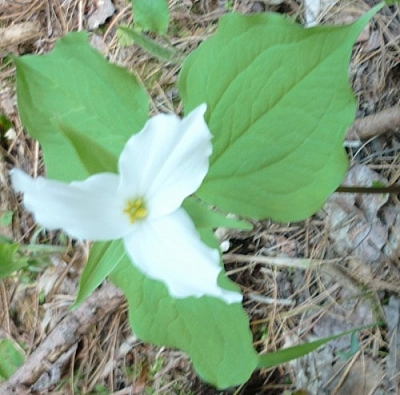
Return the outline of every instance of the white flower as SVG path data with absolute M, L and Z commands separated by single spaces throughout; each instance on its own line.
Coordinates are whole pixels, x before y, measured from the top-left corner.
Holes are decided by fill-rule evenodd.
M 172 296 L 177 298 L 209 296 L 220 298 L 227 303 L 240 302 L 242 298 L 239 293 L 219 288 L 217 278 L 221 270 L 218 250 L 210 248 L 202 242 L 189 215 L 180 207 L 184 199 L 198 189 L 208 170 L 208 159 L 212 149 L 210 132 L 203 117 L 207 107 L 204 103 L 182 120 L 173 114 L 155 116 L 149 120 L 141 131 L 128 140 L 119 159 L 119 174 L 107 173 L 96 174 L 83 181 L 66 183 L 39 178 L 33 179 L 18 169 L 11 170 L 12 185 L 16 191 L 24 193 L 24 206 L 32 212 L 37 222 L 48 229 L 61 229 L 74 238 L 96 241 L 123 239 L 126 251 L 136 266 L 149 277 L 164 282 Z

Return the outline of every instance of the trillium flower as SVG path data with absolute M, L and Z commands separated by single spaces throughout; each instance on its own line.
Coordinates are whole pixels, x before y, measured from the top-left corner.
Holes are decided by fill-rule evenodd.
M 11 170 L 13 189 L 24 194 L 23 200 L 26 209 L 32 212 L 37 222 L 48 229 L 61 229 L 74 238 L 95 241 L 113 240 L 122 238 L 127 252 L 135 266 L 149 277 L 163 282 L 173 297 L 178 298 L 209 296 L 217 297 L 228 303 L 240 302 L 242 298 L 239 293 L 222 289 L 216 282 L 221 270 L 219 252 L 203 243 L 190 217 L 181 206 L 183 200 L 198 189 L 208 170 L 208 160 L 212 150 L 210 132 L 204 120 L 206 105 L 202 104 L 182 120 L 174 114 L 160 114 L 150 119 L 141 131 L 129 139 L 120 155 L 118 164 L 119 174 L 101 173 L 93 175 L 83 181 L 75 181 L 68 184 L 39 177 L 34 179 L 18 169 Z

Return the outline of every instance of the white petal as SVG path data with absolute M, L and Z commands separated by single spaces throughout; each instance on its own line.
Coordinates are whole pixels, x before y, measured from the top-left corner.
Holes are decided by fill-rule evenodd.
M 160 114 L 150 119 L 146 124 L 143 130 L 129 139 L 119 159 L 119 169 L 121 177 L 121 193 L 129 198 L 144 197 L 148 208 L 150 218 L 171 213 L 179 207 L 184 199 L 198 189 L 208 170 L 208 160 L 212 150 L 211 139 L 211 134 L 204 120 L 207 105 L 203 104 L 191 112 L 187 117 L 182 120 L 174 114 Z
M 180 208 L 173 213 L 163 217 L 140 223 L 133 233 L 124 238 L 125 247 L 133 262 L 141 271 L 151 278 L 162 281 L 167 287 L 171 295 L 176 298 L 197 297 L 207 295 L 219 298 L 228 303 L 242 302 L 242 294 L 220 288 L 217 283 L 217 278 L 221 270 L 219 254 L 217 250 L 209 247 L 202 242 L 189 216 L 183 209 Z
M 24 193 L 23 199 L 26 209 L 32 213 L 38 223 L 48 229 L 61 229 L 74 238 L 94 240 L 107 240 L 120 238 L 132 230 L 132 226 L 129 222 L 127 215 L 123 213 L 124 201 L 117 198 L 116 193 L 119 182 L 119 176 L 109 173 L 96 174 L 81 182 L 73 182 L 69 184 L 45 179 L 41 177 L 33 179 L 21 170 L 15 169 L 11 171 L 11 178 L 14 189 L 18 192 Z

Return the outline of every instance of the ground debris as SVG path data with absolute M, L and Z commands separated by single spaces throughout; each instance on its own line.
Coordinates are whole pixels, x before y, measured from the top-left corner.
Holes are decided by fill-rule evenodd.
M 389 194 L 349 194 L 336 193 L 329 197 L 323 209 L 327 215 L 329 230 L 329 236 L 331 240 L 331 246 L 337 254 L 344 256 L 349 255 L 356 256 L 366 263 L 376 262 L 382 257 L 382 250 L 388 240 L 388 228 L 377 213 L 388 200 Z M 342 185 L 354 185 L 371 187 L 374 183 L 387 184 L 387 180 L 366 166 L 359 164 L 354 164 L 349 170 L 345 179 Z
M 389 332 L 379 328 L 356 335 L 360 346 L 354 354 L 341 359 L 339 352 L 348 352 L 351 338 L 347 337 L 336 341 L 303 358 L 273 370 L 256 372 L 243 388 L 219 391 L 201 382 L 184 353 L 143 344 L 131 335 L 124 306 L 105 316 L 48 365 L 33 387 L 40 394 L 95 393 L 97 386 L 117 394 L 232 394 L 245 395 L 280 394 L 393 395 L 399 392 L 399 330 L 400 236 L 400 207 L 395 198 L 384 195 L 363 196 L 335 194 L 320 213 L 304 222 L 295 224 L 256 223 L 253 233 L 229 233 L 230 253 L 246 255 L 248 260 L 234 265 L 227 263 L 232 278 L 240 284 L 245 294 L 245 308 L 250 317 L 256 348 L 271 351 L 377 321 L 384 310 Z M 16 209 L 16 197 L 9 188 L 8 172 L 11 166 L 18 166 L 36 175 L 45 174 L 39 147 L 25 135 L 17 115 L 14 80 L 15 68 L 4 60 L 8 53 L 46 53 L 53 48 L 56 39 L 71 31 L 90 29 L 92 43 L 112 62 L 120 64 L 134 72 L 150 93 L 152 112 L 183 110 L 175 88 L 180 66 L 162 64 L 136 45 L 121 48 L 115 29 L 121 24 L 131 24 L 133 19 L 128 0 L 47 0 L 0 0 L 0 20 L 3 33 L 25 25 L 24 35 L 14 35 L 13 42 L 0 40 L 0 99 L 0 115 L 4 113 L 13 123 L 13 137 L 8 139 L 0 160 L 1 204 L 1 211 L 14 210 L 14 240 L 30 242 L 35 231 L 32 219 Z M 27 356 L 40 349 L 65 314 L 76 293 L 77 281 L 67 264 L 51 265 L 40 272 L 32 283 L 26 285 L 16 276 L 0 283 L 0 337 L 8 336 L 28 346 Z M 356 45 L 350 72 L 358 100 L 358 116 L 374 113 L 399 104 L 400 48 L 398 42 L 400 27 L 399 5 L 391 5 L 379 13 L 366 29 Z M 305 2 L 284 0 L 182 1 L 170 0 L 171 24 L 167 37 L 171 44 L 186 55 L 214 31 L 219 18 L 229 10 L 243 13 L 266 11 L 283 12 L 293 19 L 304 20 Z M 398 182 L 400 172 L 397 136 L 388 133 L 365 145 L 352 159 L 354 164 L 346 180 L 351 185 L 370 185 L 371 180 L 392 184 Z M 329 6 L 318 16 L 318 22 L 345 23 L 355 19 L 372 6 L 364 1 L 327 2 Z M 289 262 L 305 258 L 318 260 L 319 267 L 278 267 L 251 260 L 256 256 L 282 258 Z M 40 26 L 39 35 L 29 35 L 29 26 Z M 17 386 L 15 394 L 32 393 L 25 387 Z M 383 156 L 386 149 L 386 163 L 379 162 L 376 156 Z M 57 238 L 47 235 L 49 244 L 57 242 Z M 37 360 L 34 369 L 44 367 Z M 39 297 L 44 295 L 45 303 L 39 302 Z M 325 265 L 327 259 L 336 261 Z
M 0 28 L 0 50 L 4 50 L 6 48 L 23 43 L 29 40 L 34 40 L 40 36 L 40 24 L 37 22 L 31 22 L 23 22 L 4 28 Z
M 95 0 L 95 10 L 89 14 L 87 21 L 87 25 L 89 30 L 93 30 L 97 28 L 105 22 L 109 18 L 114 14 L 115 10 L 114 6 L 110 0 Z
M 389 340 L 388 351 L 388 355 L 386 359 L 386 367 L 388 386 L 391 391 L 396 394 L 400 392 L 400 378 L 399 374 L 400 370 L 400 299 L 391 295 L 388 305 L 385 308 L 386 318 L 389 331 L 388 336 Z

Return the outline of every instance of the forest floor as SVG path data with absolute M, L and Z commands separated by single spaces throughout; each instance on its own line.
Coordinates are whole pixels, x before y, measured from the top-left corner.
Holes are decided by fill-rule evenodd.
M 239 388 L 218 391 L 199 380 L 188 358 L 184 353 L 143 343 L 131 333 L 126 316 L 126 305 L 121 295 L 115 294 L 98 322 L 82 329 L 74 342 L 55 359 L 48 355 L 35 363 L 45 366 L 38 378 L 29 368 L 23 373 L 25 381 L 17 393 L 125 395 L 132 394 L 248 394 L 333 394 L 337 395 L 400 394 L 400 206 L 397 194 L 356 194 L 334 193 L 318 213 L 303 222 L 280 224 L 269 221 L 257 222 L 251 232 L 219 232 L 221 239 L 229 248 L 223 257 L 228 275 L 241 286 L 245 296 L 244 306 L 249 316 L 257 350 L 267 352 L 334 334 L 353 328 L 378 322 L 386 323 L 334 341 L 305 357 L 273 369 L 257 370 L 248 382 Z M 18 116 L 14 67 L 10 55 L 43 54 L 51 51 L 56 40 L 71 31 L 89 30 L 92 44 L 112 62 L 124 66 L 134 73 L 151 94 L 151 113 L 183 111 L 175 88 L 180 66 L 158 60 L 135 45 L 122 46 L 116 32 L 118 25 L 132 23 L 132 12 L 128 0 L 22 0 L 16 1 L 0 0 L 0 234 L 3 240 L 11 239 L 21 243 L 21 256 L 30 260 L 29 269 L 19 271 L 0 282 L 0 339 L 11 339 L 26 356 L 42 347 L 50 332 L 57 330 L 76 294 L 79 275 L 87 257 L 88 245 L 74 242 L 58 232 L 45 233 L 36 227 L 31 217 L 24 211 L 10 186 L 8 172 L 15 165 L 35 175 L 45 174 L 39 145 L 26 134 Z M 357 136 L 349 132 L 345 143 L 350 160 L 350 167 L 344 184 L 368 186 L 375 180 L 388 185 L 400 184 L 399 102 L 400 96 L 400 18 L 399 5 L 384 7 L 367 27 L 355 44 L 350 69 L 350 78 L 358 103 L 357 119 L 378 113 L 378 119 L 367 118 L 370 131 L 357 129 Z M 216 31 L 219 18 L 228 12 L 250 13 L 268 11 L 283 13 L 304 23 L 304 5 L 302 0 L 229 1 L 205 0 L 170 0 L 171 23 L 164 40 L 187 54 Z M 344 24 L 355 20 L 374 4 L 359 0 L 330 3 L 317 22 L 323 24 Z

